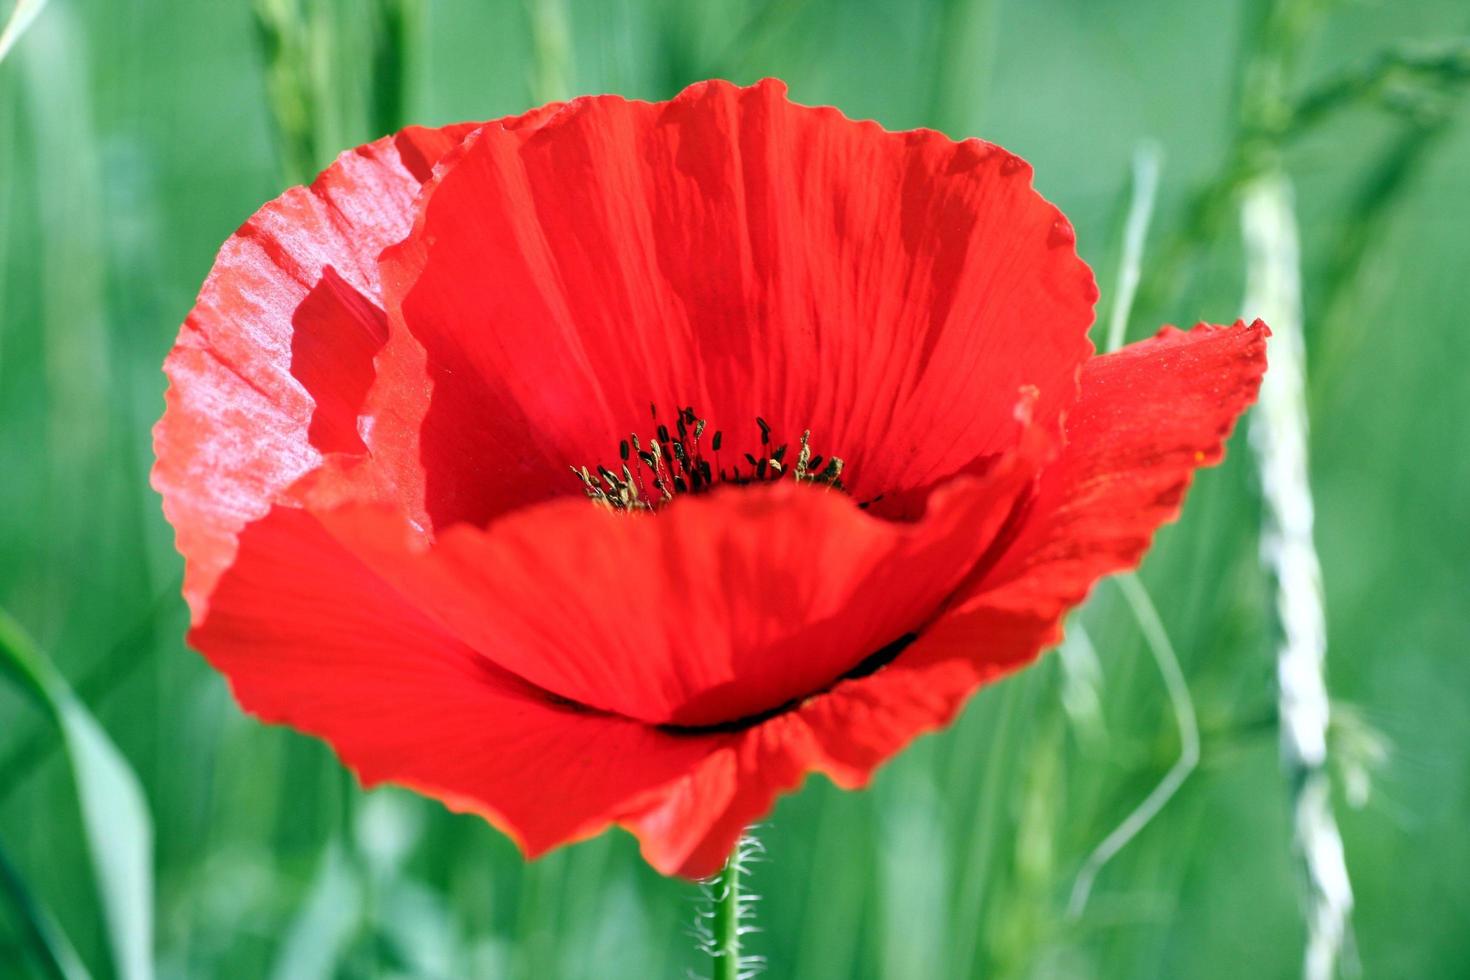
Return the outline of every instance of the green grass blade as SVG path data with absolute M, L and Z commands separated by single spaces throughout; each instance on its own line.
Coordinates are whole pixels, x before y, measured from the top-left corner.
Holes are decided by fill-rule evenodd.
M 311 28 L 299 5 L 291 0 L 254 0 L 252 8 L 265 76 L 266 98 L 281 157 L 282 167 L 288 183 L 301 184 L 308 182 L 321 166 L 323 151 L 315 123 L 319 113 L 319 100 L 310 65 Z
M 373 69 L 369 96 L 371 135 L 375 137 L 395 132 L 409 123 L 406 108 L 410 85 L 410 53 L 423 12 L 419 0 L 380 0 L 373 9 L 375 20 L 372 54 Z
M 14 8 L 0 33 L 0 63 L 2 61 L 46 5 L 47 0 L 20 0 Z
M 0 663 L 55 720 L 67 749 L 117 975 L 124 980 L 149 980 L 152 976 L 152 824 L 138 779 L 120 752 L 48 660 L 44 658 L 12 617 L 0 610 Z
M 90 976 L 70 942 L 47 909 L 39 903 L 4 850 L 0 847 L 0 902 L 9 906 L 27 946 L 47 976 L 57 980 L 90 980 Z
M 931 778 L 917 765 L 899 769 L 883 785 L 883 808 L 879 822 L 877 883 L 881 976 L 897 980 L 956 975 L 948 961 L 952 941 L 945 934 L 945 925 L 953 920 L 950 904 L 951 882 L 948 873 L 948 844 L 941 815 L 943 802 Z M 933 743 L 910 750 L 934 752 Z
M 973 134 L 980 119 L 995 61 L 998 14 L 996 0 L 941 0 L 937 10 L 935 41 L 926 122 L 958 138 Z
M 74 686 L 73 690 L 84 702 L 98 707 L 111 697 L 146 664 L 151 663 L 156 633 L 163 618 L 175 608 L 181 588 L 181 578 L 176 578 L 161 591 L 143 615 Z M 63 747 L 46 730 L 39 730 L 14 744 L 0 756 L 0 771 L 8 776 L 0 785 L 0 807 L 24 782 L 26 777 L 55 751 Z
M 152 823 L 138 780 L 127 762 L 99 724 L 68 691 L 58 710 L 78 791 L 80 805 L 118 973 L 125 980 L 145 980 L 152 977 Z
M 45 710 L 55 715 L 55 707 L 50 697 L 50 685 L 55 679 L 52 675 L 53 668 L 43 659 L 15 620 L 0 609 L 0 668 L 25 689 Z
M 1180 754 L 1166 774 L 1142 802 L 1094 848 L 1085 861 L 1073 885 L 1068 905 L 1069 918 L 1081 917 L 1098 874 L 1162 809 L 1199 764 L 1200 739 L 1194 703 L 1177 656 L 1149 593 L 1134 573 L 1125 573 L 1116 579 L 1162 677 L 1179 730 Z M 1159 183 L 1162 151 L 1157 145 L 1146 142 L 1135 148 L 1131 197 L 1122 243 L 1122 252 L 1110 316 L 1105 352 L 1117 351 L 1124 343 L 1139 283 L 1145 243 Z
M 1132 189 L 1123 237 L 1122 256 L 1109 319 L 1105 351 L 1110 352 L 1119 349 L 1126 341 L 1129 319 L 1141 277 L 1142 257 L 1159 184 L 1163 151 L 1157 143 L 1145 140 L 1135 148 L 1133 160 Z
M 571 58 L 570 19 L 565 0 L 533 0 L 528 6 L 531 30 L 532 67 L 530 82 L 532 102 L 543 103 L 564 100 L 571 96 L 573 67 Z
M 361 920 L 362 887 L 340 843 L 334 841 L 328 844 L 308 893 L 282 944 L 271 974 L 272 980 L 329 980 L 336 975 Z
M 1196 709 L 1177 654 L 1148 591 L 1134 573 L 1125 573 L 1115 579 L 1142 633 L 1165 685 L 1178 730 L 1180 754 L 1156 786 L 1089 855 L 1075 881 L 1068 904 L 1068 915 L 1075 920 L 1082 915 L 1097 877 L 1103 868 L 1156 817 L 1198 766 L 1202 754 Z

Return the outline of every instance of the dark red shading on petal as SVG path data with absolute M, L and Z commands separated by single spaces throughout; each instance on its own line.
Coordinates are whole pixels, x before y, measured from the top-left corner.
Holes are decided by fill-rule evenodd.
M 372 361 L 387 340 L 387 323 L 384 311 L 343 280 L 329 265 L 323 271 L 319 281 L 301 302 L 292 317 L 291 372 L 310 394 L 315 402 L 307 435 L 309 442 L 321 452 L 361 453 L 366 451 L 357 428 L 359 413 L 375 375 Z
M 288 485 L 320 459 L 309 438 L 315 392 L 292 372 L 294 316 L 330 266 L 344 286 L 372 305 L 378 303 L 378 254 L 408 231 L 420 182 L 401 162 L 404 151 L 426 161 L 456 143 L 474 126 L 464 124 L 439 130 L 414 129 L 344 153 L 308 187 L 295 187 L 259 210 L 225 244 L 164 365 L 170 382 L 165 413 L 153 432 L 157 462 L 151 475 L 186 562 L 184 593 L 196 621 L 203 614 L 211 588 L 234 555 L 236 535 L 246 523 L 265 514 L 273 494 Z M 320 305 L 312 318 L 317 335 L 360 327 L 359 311 L 337 303 L 336 310 Z M 348 324 L 328 324 L 325 315 L 345 312 Z M 340 445 L 342 425 L 324 422 Z M 332 373 L 308 370 L 313 385 Z M 323 391 L 323 400 L 330 403 L 345 392 Z M 347 373 L 359 378 L 365 366 L 357 362 Z
M 440 533 L 431 546 L 377 509 L 346 507 L 318 512 L 332 532 L 448 632 L 509 672 L 573 702 L 655 725 L 715 726 L 760 716 L 828 687 L 870 655 L 922 626 L 984 551 L 1031 474 L 1004 469 L 986 480 L 964 479 L 938 492 L 922 521 L 899 525 L 871 517 L 840 493 L 787 482 L 763 487 L 729 488 L 679 502 L 660 514 L 610 514 L 577 497 L 520 510 L 483 529 L 458 524 Z
M 459 123 L 440 128 L 410 126 L 389 137 L 398 154 L 400 166 L 420 185 L 428 181 L 436 165 L 460 145 L 469 134 L 481 124 L 475 123 Z
M 421 184 L 429 180 L 436 166 L 453 163 L 452 151 L 458 150 L 468 135 L 483 124 L 477 123 L 459 123 L 436 129 L 416 126 L 407 127 L 390 137 L 399 155 L 400 163 Z M 565 108 L 565 102 L 551 102 L 520 114 L 496 120 L 493 124 L 512 130 L 539 126 Z
M 1168 326 L 1155 337 L 1089 361 L 1082 372 L 1079 401 L 1066 420 L 1066 450 L 1046 471 L 1019 536 L 976 589 L 975 596 L 989 606 L 1055 617 L 1082 600 L 1097 578 L 1138 564 L 1160 525 L 1176 518 L 1195 470 L 1218 462 L 1238 417 L 1254 402 L 1266 364 L 1267 326 L 1259 321 L 1226 327 L 1201 324 L 1187 332 Z
M 1026 385 L 1038 388 L 1038 418 L 1052 423 L 1072 400 L 1096 291 L 1059 212 L 1031 189 L 1029 167 L 1000 148 L 973 140 L 957 143 L 931 131 L 897 133 L 789 102 L 776 81 L 747 88 L 714 81 L 693 86 L 669 103 L 648 104 L 608 96 L 576 100 L 533 131 L 488 126 L 467 140 L 453 167 L 440 169 L 413 236 L 383 257 L 388 306 L 429 352 L 435 391 L 422 433 L 430 515 L 438 526 L 461 520 L 481 524 L 511 509 L 566 492 L 568 463 L 615 466 L 617 443 L 631 430 L 648 432 L 650 401 L 666 410 L 689 404 L 724 432 L 737 457 L 757 415 L 792 444 L 809 427 L 816 445 L 845 459 L 858 500 L 924 487 L 1005 446 L 1016 394 Z
M 430 522 L 425 509 L 425 476 L 422 463 L 421 429 L 430 405 L 432 387 L 425 350 L 396 316 L 389 319 L 389 338 L 375 360 L 375 378 L 361 411 L 364 438 L 374 461 L 373 471 L 359 474 L 372 480 L 377 498 L 382 499 L 384 487 L 391 488 L 391 495 L 415 523 L 426 528 Z M 465 149 L 465 130 L 432 141 L 427 136 L 435 131 L 408 129 L 394 137 L 406 165 L 418 180 L 428 181 L 435 171 L 454 167 Z M 475 458 L 478 419 L 470 417 L 458 430 L 464 437 L 457 447 L 447 449 L 469 471 L 490 477 L 492 460 Z M 565 103 L 552 103 L 488 124 L 509 131 L 536 128 L 565 109 Z M 413 134 L 412 146 L 405 146 L 402 141 L 407 134 Z
M 646 805 L 647 795 L 687 771 L 722 740 L 678 738 L 637 723 L 560 705 L 503 671 L 441 629 L 347 552 L 304 510 L 278 507 L 240 533 L 238 555 L 217 584 L 202 622 L 190 632 L 190 642 L 228 677 L 240 706 L 265 721 L 286 724 L 327 740 L 367 786 L 389 781 L 439 798 L 453 809 L 477 813 L 514 838 L 530 856 L 599 831 L 628 809 Z
M 1089 361 L 1083 372 L 1080 401 L 1066 419 L 1068 445 L 1045 472 L 1017 535 L 978 586 L 943 615 L 891 664 L 869 677 L 847 680 L 823 696 L 745 733 L 739 744 L 723 748 L 626 824 L 643 839 L 645 857 L 663 872 L 699 877 L 717 870 L 744 828 L 766 815 L 778 794 L 795 788 L 809 771 L 821 772 L 846 789 L 864 785 L 875 768 L 919 735 L 948 725 L 975 690 L 1027 665 L 1061 638 L 1061 618 L 1101 576 L 1137 564 L 1159 525 L 1175 517 L 1195 469 L 1218 462 L 1235 420 L 1253 401 L 1265 366 L 1266 326 L 1259 322 L 1226 328 L 1201 325 L 1188 333 L 1168 328 L 1156 338 Z
M 1057 637 L 1056 623 L 986 611 L 945 618 L 924 632 L 897 660 L 871 676 L 843 681 L 830 692 L 744 733 L 738 743 L 714 750 L 695 770 L 652 799 L 645 810 L 622 821 L 641 841 L 645 860 L 664 873 L 700 878 L 718 870 L 742 832 L 769 812 L 777 796 L 797 788 L 809 772 L 820 772 L 847 790 L 866 786 L 875 768 L 920 736 L 948 725 L 974 691 L 1028 664 Z

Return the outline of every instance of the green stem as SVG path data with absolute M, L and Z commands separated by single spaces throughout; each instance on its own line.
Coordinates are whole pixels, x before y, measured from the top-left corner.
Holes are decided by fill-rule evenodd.
M 756 897 L 742 888 L 747 863 L 763 850 L 759 842 L 748 833 L 741 837 L 720 873 L 702 884 L 707 904 L 700 912 L 695 933 L 701 938 L 700 949 L 713 959 L 713 980 L 750 980 L 764 967 L 764 958 L 747 954 L 742 950 L 742 935 L 755 931 L 750 922 Z
M 741 970 L 740 914 L 743 840 L 731 854 L 724 868 L 712 884 L 713 900 L 712 942 L 710 952 L 713 959 L 714 980 L 738 980 Z

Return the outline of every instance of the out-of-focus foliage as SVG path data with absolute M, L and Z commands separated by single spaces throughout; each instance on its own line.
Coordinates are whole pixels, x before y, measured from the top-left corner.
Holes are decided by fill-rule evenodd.
M 1351 950 L 1366 976 L 1456 976 L 1470 963 L 1470 601 L 1470 451 L 1470 276 L 1470 103 L 1462 0 L 1343 4 L 1304 0 L 1187 4 L 1154 0 L 710 0 L 256 0 L 255 4 L 57 0 L 37 17 L 0 67 L 0 605 L 24 625 L 136 773 L 156 825 L 154 943 L 158 976 L 652 977 L 700 967 L 689 932 L 696 889 L 649 872 L 626 835 L 606 835 L 528 865 L 487 825 L 401 791 L 360 792 L 321 744 L 242 718 L 219 677 L 184 647 L 178 559 L 148 483 L 149 427 L 162 410 L 160 363 L 220 243 L 256 207 L 342 149 L 404 121 L 436 123 L 517 113 L 537 99 L 598 90 L 661 99 L 698 77 L 785 77 L 795 97 L 899 128 L 928 125 L 1001 142 L 1034 163 L 1039 188 L 1073 217 L 1080 248 L 1111 300 L 1135 148 L 1152 139 L 1164 159 L 1131 337 L 1164 323 L 1235 318 L 1243 270 L 1235 190 L 1260 167 L 1282 165 L 1294 182 L 1302 241 L 1317 537 L 1325 571 L 1337 811 L 1357 898 Z M 1291 791 L 1278 760 L 1271 606 L 1259 562 L 1260 496 L 1244 445 L 1205 476 L 1141 573 L 1178 653 L 1197 709 L 1202 761 L 1174 798 L 1101 872 L 1081 917 L 1065 914 L 1086 857 L 1157 784 L 1179 753 L 1179 734 L 1157 669 L 1123 594 L 1106 583 L 1077 617 L 1086 641 L 978 697 L 954 730 L 921 741 L 860 795 L 815 782 L 782 803 L 761 833 L 769 859 L 752 872 L 773 977 L 1224 977 L 1297 975 L 1304 941 L 1299 864 L 1291 852 Z M 117 959 L 67 743 L 51 714 L 8 681 L 0 689 L 0 975 L 67 975 L 77 964 L 110 977 Z

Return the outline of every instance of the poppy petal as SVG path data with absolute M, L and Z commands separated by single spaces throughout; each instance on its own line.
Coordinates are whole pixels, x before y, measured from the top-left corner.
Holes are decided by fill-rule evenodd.
M 619 822 L 634 832 L 659 870 L 693 876 L 714 872 L 742 831 L 813 770 L 853 788 L 917 735 L 948 723 L 974 690 L 1034 660 L 1097 577 L 1137 563 L 1159 523 L 1174 517 L 1195 468 L 1215 461 L 1264 370 L 1265 325 L 1170 330 L 1116 354 L 1088 360 L 1094 286 L 1064 217 L 1032 189 L 1029 166 L 997 146 L 923 131 L 898 133 L 790 102 L 778 81 L 747 87 L 701 82 L 664 104 L 595 96 L 495 123 L 403 132 L 345 154 L 315 181 L 265 206 L 227 242 L 167 361 L 168 407 L 155 432 L 155 481 L 185 560 L 192 643 L 226 674 L 245 709 L 327 739 L 368 784 L 393 780 L 490 819 L 532 855 Z M 799 441 L 845 467 L 841 492 L 788 479 L 681 496 L 654 513 L 612 511 L 586 502 L 568 466 L 622 471 L 636 432 L 680 458 L 690 410 L 722 432 L 732 462 L 752 450 L 777 461 Z
M 425 509 L 425 476 L 422 462 L 421 428 L 430 404 L 429 368 L 425 350 L 397 318 L 389 317 L 387 339 L 374 362 L 374 381 L 360 408 L 358 424 L 371 457 L 372 467 L 358 467 L 354 473 L 340 472 L 335 476 L 364 480 L 363 496 L 381 500 L 386 490 L 416 526 L 427 529 L 430 522 Z M 394 138 L 402 161 L 417 180 L 427 182 L 436 172 L 454 167 L 465 149 L 465 136 L 475 125 L 451 128 L 448 136 L 428 142 L 421 134 L 404 144 L 405 131 Z M 517 116 L 505 118 L 489 124 L 507 130 L 533 129 L 563 110 L 563 103 L 550 103 Z M 469 437 L 460 446 L 474 445 Z
M 739 743 L 719 750 L 627 824 L 643 838 L 645 859 L 665 872 L 697 877 L 716 871 L 744 829 L 768 812 L 777 795 L 797 787 L 807 772 L 820 771 L 845 789 L 864 785 L 875 768 L 921 734 L 948 725 L 975 690 L 1027 665 L 1061 637 L 1061 618 L 1100 576 L 1137 564 L 1159 524 L 1175 518 L 1195 468 L 1220 461 L 1225 441 L 1238 417 L 1253 400 L 1265 366 L 1266 326 L 1259 322 L 1226 328 L 1201 325 L 1186 333 L 1169 327 L 1155 338 L 1090 361 L 1082 373 L 1081 396 L 1066 422 L 1068 445 L 1043 475 L 1019 533 L 987 575 L 889 665 L 868 677 L 849 679 L 792 711 L 747 732 Z
M 241 531 L 237 556 L 216 587 L 203 621 L 190 632 L 190 642 L 227 676 L 240 706 L 263 720 L 288 725 L 326 739 L 367 786 L 389 781 L 435 796 L 456 810 L 478 813 L 510 835 L 532 856 L 560 843 L 594 834 L 698 762 L 719 739 L 680 738 L 641 724 L 560 704 L 501 670 L 445 632 L 345 550 L 304 510 L 279 507 Z
M 928 629 L 893 662 L 870 676 L 845 680 L 827 693 L 744 734 L 739 742 L 714 749 L 693 771 L 650 800 L 646 809 L 622 821 L 641 840 L 644 858 L 663 873 L 702 878 L 717 871 L 744 830 L 768 814 L 778 795 L 797 789 L 809 772 L 820 772 L 845 789 L 865 787 L 875 768 L 920 736 L 948 725 L 975 690 L 1031 663 L 1038 651 L 1056 640 L 1056 623 L 986 610 L 945 617 Z
M 474 127 L 464 124 L 439 130 L 412 129 L 344 153 L 308 187 L 295 187 L 259 210 L 225 244 L 166 361 L 167 408 L 153 435 L 157 460 L 152 476 L 186 563 L 184 593 L 196 621 L 203 614 L 212 585 L 232 559 L 238 530 L 267 511 L 272 496 L 318 462 L 321 450 L 310 439 L 317 394 L 327 407 L 318 430 L 334 449 L 350 444 L 350 429 L 342 424 L 343 398 L 360 398 L 363 378 L 371 375 L 372 342 L 342 346 L 343 371 L 321 370 L 321 342 L 360 334 L 379 295 L 377 253 L 409 231 L 412 204 L 422 182 L 400 162 L 405 151 L 421 162 L 449 149 Z M 304 314 L 310 336 L 298 347 L 293 322 L 303 302 L 317 290 L 329 268 L 336 284 L 320 292 Z M 301 358 L 302 375 L 293 374 L 293 356 Z
M 373 360 L 387 339 L 386 314 L 327 265 L 316 285 L 309 291 L 292 316 L 291 372 L 311 396 L 314 403 L 307 440 L 321 452 L 366 453 L 357 425 L 361 407 L 375 376 Z
M 828 687 L 868 658 L 903 643 L 926 622 L 986 548 L 1031 474 L 1018 465 L 982 478 L 961 478 L 937 492 L 923 520 L 903 525 L 870 517 L 840 493 L 786 482 L 762 487 L 732 488 L 677 502 L 660 515 L 613 514 L 577 497 L 519 510 L 483 529 L 463 524 L 446 529 L 431 543 L 381 508 L 316 498 L 309 504 L 338 538 L 451 634 L 525 681 L 589 708 L 680 729 L 738 728 Z
M 1082 600 L 1098 577 L 1138 565 L 1160 525 L 1176 518 L 1196 469 L 1218 463 L 1237 419 L 1254 400 L 1266 365 L 1267 326 L 1260 321 L 1226 327 L 1201 324 L 1186 332 L 1169 326 L 1154 337 L 1089 361 L 1082 372 L 1079 402 L 1067 418 L 1065 450 L 1045 472 L 1019 535 L 971 594 L 988 607 L 1055 617 Z
M 980 457 L 1006 449 L 1016 390 L 1035 387 L 1038 419 L 1051 425 L 1074 397 L 1096 290 L 1061 214 L 1031 188 L 1029 167 L 1002 149 L 973 139 L 958 144 L 933 131 L 898 133 L 788 101 L 782 84 L 769 80 L 747 89 L 716 81 L 694 85 L 668 103 L 641 103 L 610 96 L 577 100 L 534 131 L 485 126 L 426 188 L 422 214 L 410 238 L 383 256 L 387 308 L 429 351 L 435 393 L 422 432 L 429 512 L 437 527 L 462 520 L 481 525 L 511 509 L 564 492 L 567 464 L 616 467 L 619 440 L 651 429 L 650 403 L 672 411 L 688 405 L 725 432 L 737 458 L 758 416 L 791 444 L 808 428 L 821 451 L 844 458 L 858 500 L 929 487 Z

